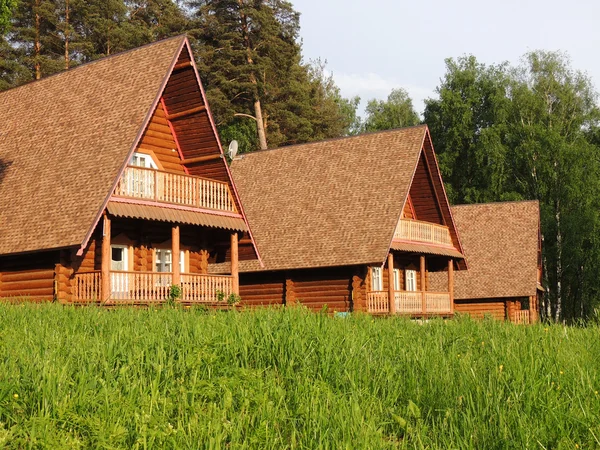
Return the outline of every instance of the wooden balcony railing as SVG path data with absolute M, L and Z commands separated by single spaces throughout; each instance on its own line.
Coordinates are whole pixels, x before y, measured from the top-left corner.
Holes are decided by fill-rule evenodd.
M 237 212 L 227 183 L 193 176 L 160 171 L 152 169 L 128 166 L 125 170 L 115 189 L 114 195 L 187 206 L 233 212 Z
M 449 293 L 445 292 L 433 292 L 407 291 L 394 291 L 394 297 L 395 305 L 397 314 L 405 314 L 418 315 L 422 314 L 439 315 L 448 314 L 452 312 L 452 307 Z M 367 293 L 367 311 L 371 313 L 389 313 L 389 306 L 388 293 L 385 291 L 371 291 Z
M 394 239 L 405 240 L 453 247 L 453 243 L 449 231 L 448 227 L 432 223 L 408 219 L 401 219 L 398 223 L 394 236 Z
M 129 303 L 143 304 L 148 303 L 161 303 L 168 299 L 172 282 L 172 273 L 156 272 L 142 272 L 110 271 L 111 291 L 108 304 Z M 196 303 L 212 303 L 218 301 L 218 295 L 221 291 L 226 299 L 233 291 L 233 278 L 228 275 L 181 274 L 181 296 L 180 301 L 187 304 Z M 74 275 L 72 293 L 74 302 L 99 302 L 101 298 L 101 271 L 78 273 Z
M 231 276 L 215 275 L 181 274 L 181 281 L 182 294 L 181 301 L 184 303 L 212 303 L 217 301 L 219 293 L 222 293 L 226 299 L 233 291 L 233 280 Z

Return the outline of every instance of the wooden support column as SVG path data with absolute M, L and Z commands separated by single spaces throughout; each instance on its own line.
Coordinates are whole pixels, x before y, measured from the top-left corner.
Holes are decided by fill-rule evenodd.
M 426 308 L 426 295 L 425 291 L 426 277 L 425 271 L 426 269 L 426 265 L 425 256 L 421 254 L 420 259 L 420 281 L 421 285 L 422 303 L 422 311 L 424 317 L 427 313 Z
M 172 230 L 172 284 L 180 286 L 181 282 L 180 257 L 180 229 L 179 225 L 173 225 Z
M 531 324 L 537 322 L 537 316 L 536 318 L 537 310 L 537 305 L 535 305 L 536 296 L 530 296 L 529 299 L 529 310 L 530 322 Z
M 103 217 L 103 232 L 101 254 L 101 298 L 103 302 L 109 300 L 111 293 L 110 273 L 111 263 L 111 221 L 106 213 Z
M 238 239 L 238 234 L 235 232 L 231 234 L 231 273 L 233 280 L 233 293 L 239 296 L 239 262 Z
M 454 267 L 453 260 L 449 258 L 448 263 L 448 287 L 450 299 L 450 302 L 451 314 L 454 314 Z
M 391 251 L 388 254 L 387 264 L 388 266 L 388 293 L 389 307 L 389 311 L 391 315 L 395 315 L 396 313 L 395 293 L 394 286 L 394 264 L 393 255 Z

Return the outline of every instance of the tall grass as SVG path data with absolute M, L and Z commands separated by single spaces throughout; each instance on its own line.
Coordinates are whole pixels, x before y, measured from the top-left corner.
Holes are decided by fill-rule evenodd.
M 222 313 L 172 309 L 127 309 L 67 308 L 56 305 L 0 306 L 0 448 L 397 448 L 600 448 L 600 329 L 513 325 L 492 321 L 452 320 L 421 324 L 399 319 L 373 319 L 367 316 L 336 318 L 295 308 Z

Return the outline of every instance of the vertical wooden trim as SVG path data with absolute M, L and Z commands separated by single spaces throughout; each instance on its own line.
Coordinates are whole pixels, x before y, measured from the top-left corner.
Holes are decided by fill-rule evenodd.
M 392 252 L 389 252 L 387 261 L 388 263 L 388 292 L 389 310 L 391 315 L 395 315 L 396 311 L 394 283 L 394 263 L 393 256 Z
M 172 282 L 175 285 L 180 285 L 181 276 L 180 265 L 180 229 L 179 225 L 172 225 L 172 271 L 173 275 Z
M 536 311 L 537 313 L 536 305 L 534 304 L 535 300 L 535 296 L 530 296 L 529 299 L 529 306 L 530 324 L 537 322 Z
M 450 299 L 451 314 L 454 314 L 454 263 L 452 259 L 448 259 L 448 287 Z
M 109 300 L 111 293 L 110 277 L 111 255 L 111 220 L 106 213 L 103 217 L 103 232 L 102 236 L 101 263 L 101 296 L 103 302 Z
M 294 283 L 289 274 L 287 274 L 285 280 L 285 302 L 286 306 L 295 306 L 296 300 L 296 296 L 294 290 Z
M 427 312 L 426 309 L 426 305 L 425 282 L 426 284 L 425 275 L 426 265 L 425 256 L 421 254 L 420 259 L 420 280 L 421 284 L 422 304 L 422 312 L 424 316 L 425 316 Z
M 231 273 L 233 280 L 233 293 L 239 296 L 239 262 L 238 239 L 238 235 L 236 231 L 231 234 Z

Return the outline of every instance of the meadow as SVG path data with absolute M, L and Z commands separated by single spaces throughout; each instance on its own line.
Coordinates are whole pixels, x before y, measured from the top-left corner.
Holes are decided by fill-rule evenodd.
M 233 448 L 351 449 L 366 448 L 554 449 L 599 448 L 600 440 L 600 327 L 520 326 L 488 320 L 474 321 L 462 317 L 451 321 L 434 320 L 423 324 L 398 318 L 377 320 L 363 314 L 343 318 L 307 312 L 301 308 L 269 309 L 235 312 L 172 309 L 103 309 L 24 304 L 0 306 L 0 448 L 137 448 Z

